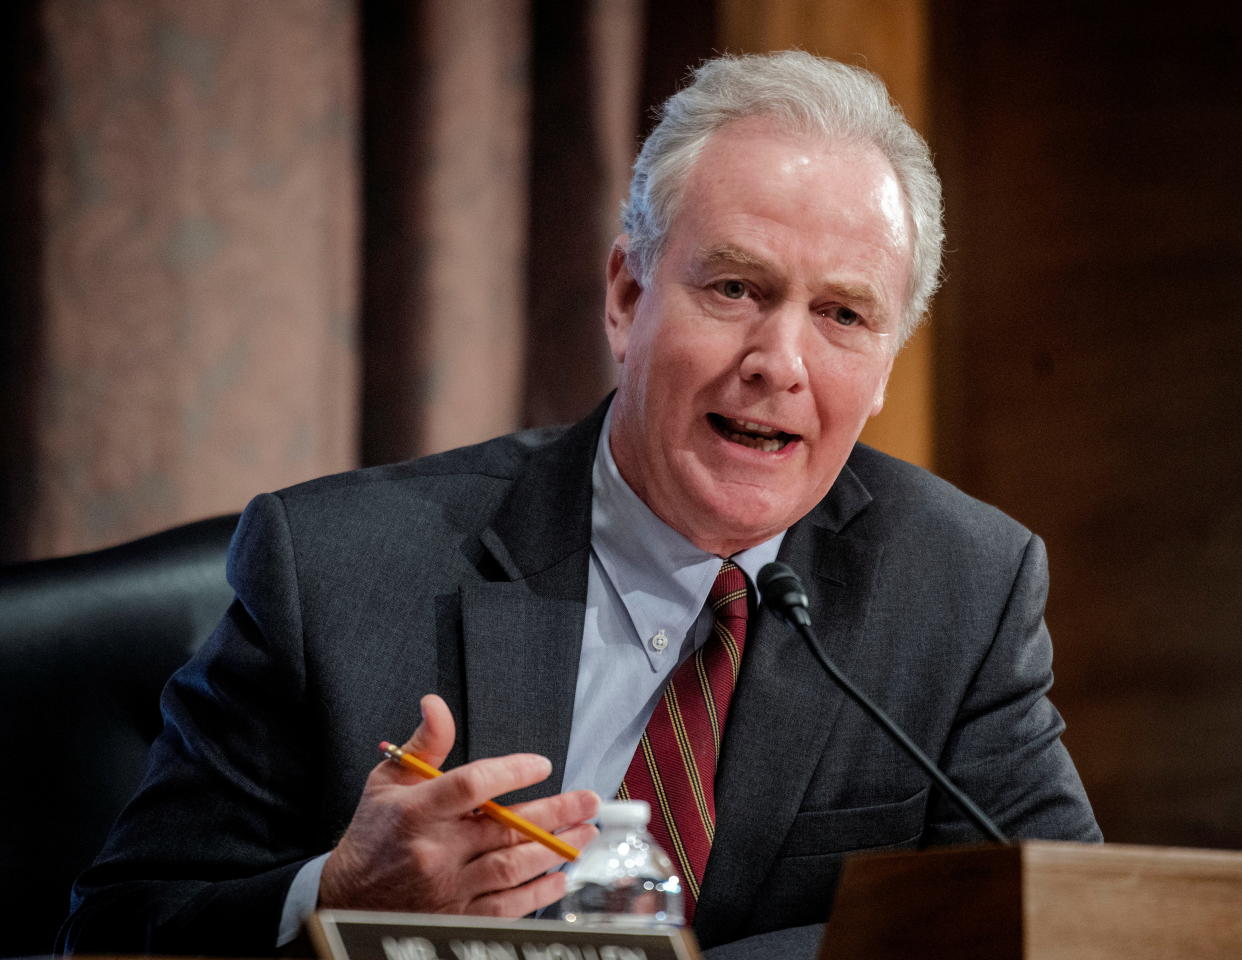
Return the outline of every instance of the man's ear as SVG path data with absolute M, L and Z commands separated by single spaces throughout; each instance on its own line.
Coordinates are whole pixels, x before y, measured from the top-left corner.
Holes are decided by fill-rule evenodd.
M 895 359 L 895 355 L 889 357 L 885 370 L 877 386 L 871 410 L 868 416 L 873 417 L 880 413 L 884 405 L 887 383 L 891 374 L 893 365 Z
M 629 239 L 626 234 L 621 234 L 615 240 L 608 257 L 606 268 L 605 330 L 612 355 L 617 363 L 623 363 L 627 352 L 629 336 L 642 287 L 631 271 L 628 255 Z

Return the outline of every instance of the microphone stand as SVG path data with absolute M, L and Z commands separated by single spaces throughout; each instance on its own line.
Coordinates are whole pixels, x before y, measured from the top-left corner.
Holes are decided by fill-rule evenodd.
M 768 580 L 762 589 L 766 601 L 771 601 L 772 608 L 801 635 L 833 681 L 905 751 L 931 779 L 957 809 L 994 843 L 1008 846 L 1011 842 L 973 800 L 960 790 L 884 711 L 874 703 L 845 676 L 821 649 L 811 630 L 806 598 L 796 574 L 784 564 L 778 576 L 791 579 L 783 594 L 768 591 L 776 577 L 763 577 L 771 563 L 760 574 L 760 581 Z M 793 590 L 789 588 L 795 586 L 798 599 L 790 600 Z

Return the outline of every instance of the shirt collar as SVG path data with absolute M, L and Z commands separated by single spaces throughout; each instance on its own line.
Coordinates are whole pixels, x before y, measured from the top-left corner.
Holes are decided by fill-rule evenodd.
M 671 645 L 679 646 L 701 612 L 720 567 L 721 558 L 701 550 L 655 515 L 627 484 L 617 468 L 609 442 L 612 412 L 610 407 L 603 424 L 593 466 L 592 547 L 630 617 L 644 650 L 652 657 L 650 639 L 663 629 Z M 762 565 L 775 560 L 784 535 L 783 531 L 767 541 L 730 557 L 746 574 L 752 586 Z

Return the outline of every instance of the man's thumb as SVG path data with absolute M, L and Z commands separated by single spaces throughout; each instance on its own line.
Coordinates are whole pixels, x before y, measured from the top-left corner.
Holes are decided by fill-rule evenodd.
M 442 765 L 451 750 L 455 740 L 455 723 L 449 708 L 442 698 L 434 694 L 427 694 L 420 701 L 422 720 L 419 726 L 402 746 L 402 750 L 413 754 L 428 763 L 438 768 Z

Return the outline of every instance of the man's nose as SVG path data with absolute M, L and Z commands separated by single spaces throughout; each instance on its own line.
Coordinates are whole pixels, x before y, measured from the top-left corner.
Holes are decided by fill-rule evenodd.
M 756 319 L 747 340 L 739 371 L 743 380 L 749 382 L 763 382 L 771 389 L 777 391 L 798 391 L 806 385 L 807 373 L 802 354 L 803 339 L 807 326 L 806 309 L 790 301 Z

